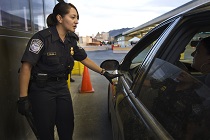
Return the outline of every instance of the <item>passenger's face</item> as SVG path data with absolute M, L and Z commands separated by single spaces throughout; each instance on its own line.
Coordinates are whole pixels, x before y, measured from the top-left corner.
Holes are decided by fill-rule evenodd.
M 206 63 L 209 63 L 210 59 L 210 54 L 207 53 L 207 49 L 204 47 L 202 43 L 199 43 L 197 46 L 195 51 L 191 54 L 194 58 L 193 60 L 192 67 L 197 70 L 202 72 L 201 69 L 202 65 Z
M 62 24 L 65 29 L 72 32 L 75 32 L 76 27 L 77 29 L 78 20 L 78 16 L 77 12 L 74 8 L 70 8 L 68 15 L 67 13 L 63 18 L 63 20 Z

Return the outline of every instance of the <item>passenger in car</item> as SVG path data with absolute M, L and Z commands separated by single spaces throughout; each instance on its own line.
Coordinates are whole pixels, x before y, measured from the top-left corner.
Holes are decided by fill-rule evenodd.
M 163 81 L 156 81 L 156 79 L 151 79 L 150 81 L 152 88 L 157 89 L 158 87 L 158 96 L 154 99 L 153 108 L 152 112 L 165 128 L 173 135 L 175 139 L 199 139 L 197 138 L 204 139 L 209 139 L 210 135 L 207 131 L 209 131 L 210 122 L 208 118 L 210 117 L 210 97 L 209 93 L 210 83 L 210 37 L 201 39 L 195 50 L 192 54 L 193 58 L 192 68 L 197 70 L 204 74 L 203 76 L 193 78 L 185 69 L 181 68 L 182 69 L 175 79 L 167 78 Z M 199 79 L 203 84 L 198 81 Z
M 191 66 L 195 69 L 203 73 L 204 74 L 205 74 L 204 76 L 196 77 L 198 79 L 202 82 L 209 87 L 210 87 L 210 36 L 202 39 L 201 39 L 196 47 L 196 50 L 191 54 L 194 58 L 193 57 L 193 62 Z
M 196 78 L 207 86 L 205 90 L 205 86 L 202 86 L 195 90 L 200 97 L 201 98 L 203 98 L 202 102 L 198 104 L 193 104 L 192 107 L 192 112 L 191 116 L 198 116 L 194 118 L 200 118 L 196 121 L 188 121 L 186 139 L 193 139 L 195 135 L 199 136 L 203 135 L 201 136 L 203 137 L 199 139 L 209 139 L 210 136 L 208 132 L 209 130 L 210 122 L 208 121 L 210 116 L 209 110 L 210 104 L 209 89 L 207 88 L 210 88 L 210 37 L 207 37 L 200 40 L 196 47 L 196 50 L 191 54 L 194 58 L 193 59 L 192 68 L 193 68 L 199 71 L 205 75 L 201 76 L 197 76 L 194 78 Z M 197 115 L 192 115 L 192 114 L 196 114 Z M 200 132 L 198 130 L 199 128 Z M 198 135 L 199 134 L 200 134 L 202 135 Z M 205 122 L 205 126 L 204 124 Z

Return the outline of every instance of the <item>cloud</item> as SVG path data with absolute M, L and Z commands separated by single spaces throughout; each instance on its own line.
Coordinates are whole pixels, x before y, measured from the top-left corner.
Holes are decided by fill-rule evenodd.
M 78 31 L 80 36 L 84 36 L 88 35 L 90 36 L 94 34 L 95 35 L 99 32 L 107 32 L 114 29 L 117 29 L 129 27 L 129 28 L 136 27 L 157 17 L 186 3 L 190 1 L 191 0 L 178 0 L 174 1 L 162 0 L 129 0 L 131 1 L 125 0 L 87 0 L 69 0 L 69 2 L 73 3 L 77 8 L 79 12 L 80 16 L 78 27 L 76 30 L 77 33 Z

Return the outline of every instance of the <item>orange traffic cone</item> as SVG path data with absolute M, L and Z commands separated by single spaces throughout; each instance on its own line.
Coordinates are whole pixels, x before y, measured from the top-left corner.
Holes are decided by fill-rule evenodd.
M 91 84 L 89 72 L 87 67 L 85 65 L 84 68 L 83 76 L 82 80 L 81 87 L 79 91 L 81 93 L 93 93 L 94 91 L 93 87 L 92 89 L 92 84 Z

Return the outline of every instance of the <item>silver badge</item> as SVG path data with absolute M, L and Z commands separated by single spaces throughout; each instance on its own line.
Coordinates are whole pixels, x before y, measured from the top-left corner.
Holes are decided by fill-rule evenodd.
M 29 51 L 34 52 L 32 53 L 38 54 L 40 50 L 41 50 L 43 46 L 43 42 L 39 39 L 32 39 L 29 49 Z

